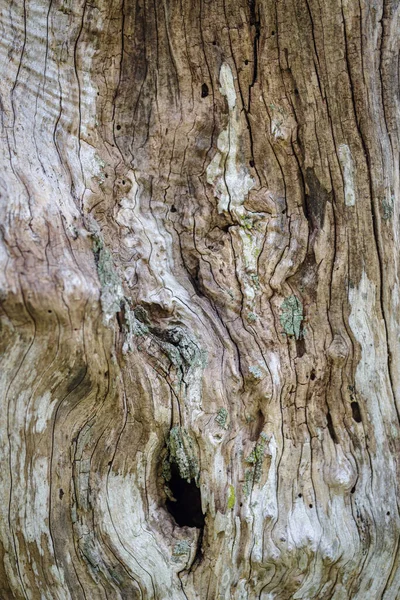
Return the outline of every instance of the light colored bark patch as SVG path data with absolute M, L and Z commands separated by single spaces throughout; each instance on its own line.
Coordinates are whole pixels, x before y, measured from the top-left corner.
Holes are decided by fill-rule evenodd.
M 350 326 L 361 347 L 361 359 L 357 367 L 355 381 L 357 390 L 367 400 L 369 407 L 369 413 L 375 432 L 378 445 L 385 440 L 385 432 L 382 418 L 386 418 L 389 423 L 391 416 L 387 411 L 388 403 L 385 398 L 389 392 L 390 386 L 387 373 L 386 354 L 382 351 L 385 347 L 385 341 L 382 329 L 377 327 L 376 306 L 376 286 L 363 271 L 361 279 L 358 287 L 350 289 L 349 298 L 351 306 L 351 313 L 349 319 Z
M 220 91 L 227 99 L 229 111 L 229 120 L 227 129 L 221 132 L 218 138 L 217 145 L 218 150 L 213 159 L 207 168 L 207 182 L 213 186 L 215 197 L 219 199 L 218 212 L 222 213 L 229 210 L 242 216 L 244 210 L 242 205 L 255 182 L 241 162 L 239 153 L 240 133 L 240 123 L 238 110 L 236 104 L 236 94 L 233 76 L 230 66 L 225 62 L 220 69 Z
M 346 144 L 340 144 L 338 151 L 339 160 L 341 165 L 343 176 L 344 186 L 345 206 L 354 206 L 356 196 L 355 192 L 354 177 L 354 168 L 353 161 L 349 146 Z
M 46 427 L 48 422 L 51 418 L 53 410 L 53 407 L 51 401 L 51 392 L 46 392 L 43 396 L 37 399 L 36 404 L 36 409 L 35 413 L 36 419 L 35 429 L 37 433 L 42 433 Z

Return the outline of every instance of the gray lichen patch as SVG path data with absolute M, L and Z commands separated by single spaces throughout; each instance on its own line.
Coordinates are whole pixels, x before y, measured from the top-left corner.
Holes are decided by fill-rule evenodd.
M 176 426 L 171 429 L 167 443 L 167 447 L 168 453 L 163 463 L 163 477 L 166 482 L 170 481 L 171 477 L 171 465 L 175 464 L 178 469 L 180 477 L 190 482 L 192 478 L 198 485 L 199 470 L 199 466 L 197 458 L 195 454 L 195 444 L 185 428 Z
M 286 334 L 289 335 L 294 335 L 296 339 L 300 339 L 302 334 L 303 308 L 301 302 L 295 295 L 291 295 L 283 301 L 281 308 L 282 312 L 280 317 L 280 321 Z
M 198 367 L 202 369 L 206 366 L 207 358 L 207 354 L 201 347 L 196 338 L 185 329 L 179 326 L 162 330 L 158 328 L 149 328 L 150 332 L 157 337 L 157 342 L 175 367 L 180 368 L 184 374 L 190 370 Z
M 143 317 L 146 312 L 142 307 L 138 307 L 133 310 L 129 299 L 125 297 L 122 282 L 117 272 L 111 253 L 105 246 L 101 233 L 99 225 L 92 219 L 88 224 L 93 236 L 93 251 L 95 258 L 99 280 L 101 287 L 101 302 L 105 323 L 108 324 L 115 314 L 120 313 L 123 315 L 121 325 L 124 335 L 123 354 L 133 351 L 133 341 L 134 337 L 147 335 L 149 331 L 146 320 Z
M 245 496 L 249 496 L 255 483 L 258 483 L 261 479 L 263 463 L 265 456 L 267 437 L 265 433 L 261 433 L 258 441 L 249 456 L 244 461 L 251 466 L 245 470 L 245 475 L 244 492 Z
M 95 256 L 98 275 L 101 287 L 101 303 L 104 315 L 104 319 L 107 325 L 110 320 L 121 308 L 121 303 L 124 298 L 123 286 L 120 278 L 117 272 L 110 252 L 104 245 L 103 239 L 99 233 L 93 234 L 93 251 Z
M 175 562 L 179 562 L 182 558 L 183 557 L 188 557 L 189 554 L 190 556 L 191 548 L 191 543 L 185 540 L 181 540 L 175 544 L 172 554 L 173 560 Z
M 250 365 L 249 367 L 249 371 L 253 378 L 256 379 L 261 379 L 262 377 L 262 372 L 259 366 L 257 365 Z
M 382 202 L 382 210 L 383 214 L 382 216 L 385 221 L 389 220 L 392 218 L 394 211 L 394 198 L 395 197 L 391 196 L 390 197 Z

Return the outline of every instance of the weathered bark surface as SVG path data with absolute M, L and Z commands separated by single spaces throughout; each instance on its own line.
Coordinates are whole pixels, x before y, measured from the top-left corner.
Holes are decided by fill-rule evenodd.
M 399 540 L 400 373 L 399 308 L 399 4 L 397 0 L 136 0 L 4 0 L 0 2 L 1 200 L 0 210 L 1 372 L 0 599 L 149 599 L 176 600 L 395 599 L 400 597 Z

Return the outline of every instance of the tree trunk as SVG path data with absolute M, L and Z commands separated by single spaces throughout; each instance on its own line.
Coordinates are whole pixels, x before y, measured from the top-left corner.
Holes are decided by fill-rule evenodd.
M 2 600 L 132 600 L 312 600 L 394 600 L 400 597 L 399 532 L 400 429 L 399 226 L 399 46 L 400 8 L 398 0 L 92 0 L 2 0 L 1 7 L 1 215 L 0 219 L 1 377 L 0 596 Z

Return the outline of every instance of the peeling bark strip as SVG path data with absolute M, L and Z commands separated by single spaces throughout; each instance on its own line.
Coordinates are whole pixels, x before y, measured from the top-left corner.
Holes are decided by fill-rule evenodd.
M 399 538 L 400 375 L 399 196 L 399 6 L 394 0 L 335 1 L 215 0 L 211 2 L 28 0 L 16 2 L 0 2 L 0 108 L 1 112 L 0 227 L 1 375 L 0 600 L 247 600 L 393 600 L 400 597 Z

